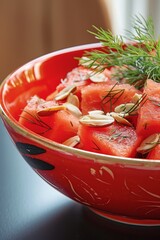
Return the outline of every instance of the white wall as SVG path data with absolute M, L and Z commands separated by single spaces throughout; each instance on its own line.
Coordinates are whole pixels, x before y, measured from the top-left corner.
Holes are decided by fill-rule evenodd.
M 160 1 L 158 0 L 104 0 L 108 6 L 111 20 L 113 25 L 113 32 L 116 34 L 124 34 L 126 29 L 131 31 L 131 19 L 136 15 L 142 14 L 146 19 L 147 17 L 148 16 L 152 16 L 155 25 L 155 29 L 157 34 L 160 34 Z

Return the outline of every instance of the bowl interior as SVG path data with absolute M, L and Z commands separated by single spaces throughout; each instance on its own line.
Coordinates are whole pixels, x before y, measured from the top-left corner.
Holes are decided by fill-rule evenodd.
M 7 115 L 16 120 L 18 120 L 20 114 L 30 96 L 36 94 L 43 98 L 45 98 L 49 93 L 53 92 L 60 81 L 62 79 L 67 75 L 65 74 L 74 67 L 78 65 L 78 60 L 74 57 L 80 57 L 86 47 L 80 49 L 77 47 L 73 47 L 73 48 L 65 50 L 58 51 L 44 56 L 37 59 L 23 66 L 9 76 L 7 78 L 2 85 L 1 94 L 1 104 Z M 90 45 L 89 48 L 91 48 L 94 46 Z

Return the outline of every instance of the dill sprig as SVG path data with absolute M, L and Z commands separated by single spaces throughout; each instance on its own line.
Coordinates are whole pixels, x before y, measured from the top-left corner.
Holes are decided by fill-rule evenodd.
M 115 87 L 117 84 L 118 83 L 114 84 L 110 90 L 106 91 L 106 95 L 104 96 L 103 97 L 101 103 L 102 108 L 105 113 L 104 106 L 105 104 L 109 103 L 110 107 L 110 112 L 114 110 L 112 108 L 113 106 L 123 94 L 125 90 L 126 89 L 115 89 Z
M 133 20 L 133 26 L 134 32 L 127 31 L 127 37 L 117 36 L 118 35 L 113 35 L 111 31 L 106 30 L 93 26 L 96 32 L 89 32 L 102 44 L 102 48 L 99 50 L 87 51 L 86 50 L 79 64 L 84 64 L 89 68 L 93 68 L 97 71 L 102 71 L 107 68 L 114 67 L 112 77 L 116 78 L 118 81 L 122 81 L 133 85 L 139 89 L 143 87 L 147 79 L 151 79 L 157 82 L 160 82 L 160 39 L 155 39 L 155 33 L 153 21 L 150 17 L 146 20 L 141 16 L 140 17 L 136 16 Z M 126 44 L 126 37 L 128 41 L 129 40 Z
M 51 131 L 51 128 L 48 124 L 43 121 L 42 120 L 37 114 L 32 114 L 29 112 L 25 110 L 23 110 L 26 114 L 27 115 L 29 116 L 27 117 L 22 116 L 24 115 L 19 115 L 21 116 L 19 117 L 24 119 L 31 124 L 41 127 L 43 130 L 42 132 L 36 132 L 41 135 L 42 135 L 49 131 L 50 129 Z

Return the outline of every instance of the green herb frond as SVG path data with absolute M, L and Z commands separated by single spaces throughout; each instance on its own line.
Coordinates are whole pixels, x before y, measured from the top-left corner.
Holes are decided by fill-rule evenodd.
M 116 48 L 117 51 L 122 51 L 122 47 L 124 42 L 122 36 L 113 35 L 111 31 L 109 30 L 107 31 L 101 28 L 98 28 L 95 26 L 92 27 L 98 32 L 87 31 L 90 33 L 94 35 L 95 37 L 104 47 L 107 46 L 107 47 L 110 46 L 110 48 Z
M 141 16 L 135 16 L 133 25 L 134 33 L 128 31 L 128 39 L 132 44 L 126 44 L 122 36 L 114 36 L 111 31 L 106 30 L 93 26 L 96 32 L 88 31 L 94 35 L 97 40 L 102 44 L 102 50 L 86 51 L 84 54 L 84 63 L 88 62 L 87 68 L 93 68 L 98 71 L 102 71 L 106 68 L 115 67 L 117 68 L 113 75 L 113 77 L 120 81 L 125 79 L 125 81 L 136 86 L 137 88 L 141 88 L 145 83 L 146 79 L 150 78 L 157 82 L 160 82 L 160 39 L 156 40 L 155 35 L 154 25 L 152 20 L 150 17 L 146 20 Z
M 154 24 L 152 18 L 150 17 L 146 20 L 141 14 L 139 18 L 139 16 L 135 16 L 133 19 L 133 23 L 132 25 L 135 32 L 135 35 L 133 32 L 131 35 L 133 40 L 137 40 L 137 41 L 142 43 L 146 42 L 155 43 L 155 33 Z

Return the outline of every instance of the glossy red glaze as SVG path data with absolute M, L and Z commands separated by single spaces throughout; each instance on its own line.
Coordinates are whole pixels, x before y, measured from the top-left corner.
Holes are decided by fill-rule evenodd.
M 105 216 L 113 216 L 112 219 L 117 219 L 123 222 L 124 215 L 127 223 L 154 225 L 156 224 L 160 225 L 160 160 L 150 160 L 122 158 L 94 153 L 71 148 L 62 145 L 48 140 L 20 126 L 17 121 L 18 117 L 26 103 L 29 96 L 34 93 L 38 93 L 41 97 L 45 97 L 53 91 L 60 81 L 73 67 L 77 66 L 78 62 L 74 57 L 80 57 L 84 51 L 99 47 L 99 45 L 92 44 L 59 51 L 46 55 L 31 62 L 23 66 L 8 77 L 1 86 L 1 93 L 0 97 L 1 107 L 1 116 L 8 131 L 22 155 L 35 171 L 46 181 L 59 191 L 72 199 L 92 208 L 98 213 Z

